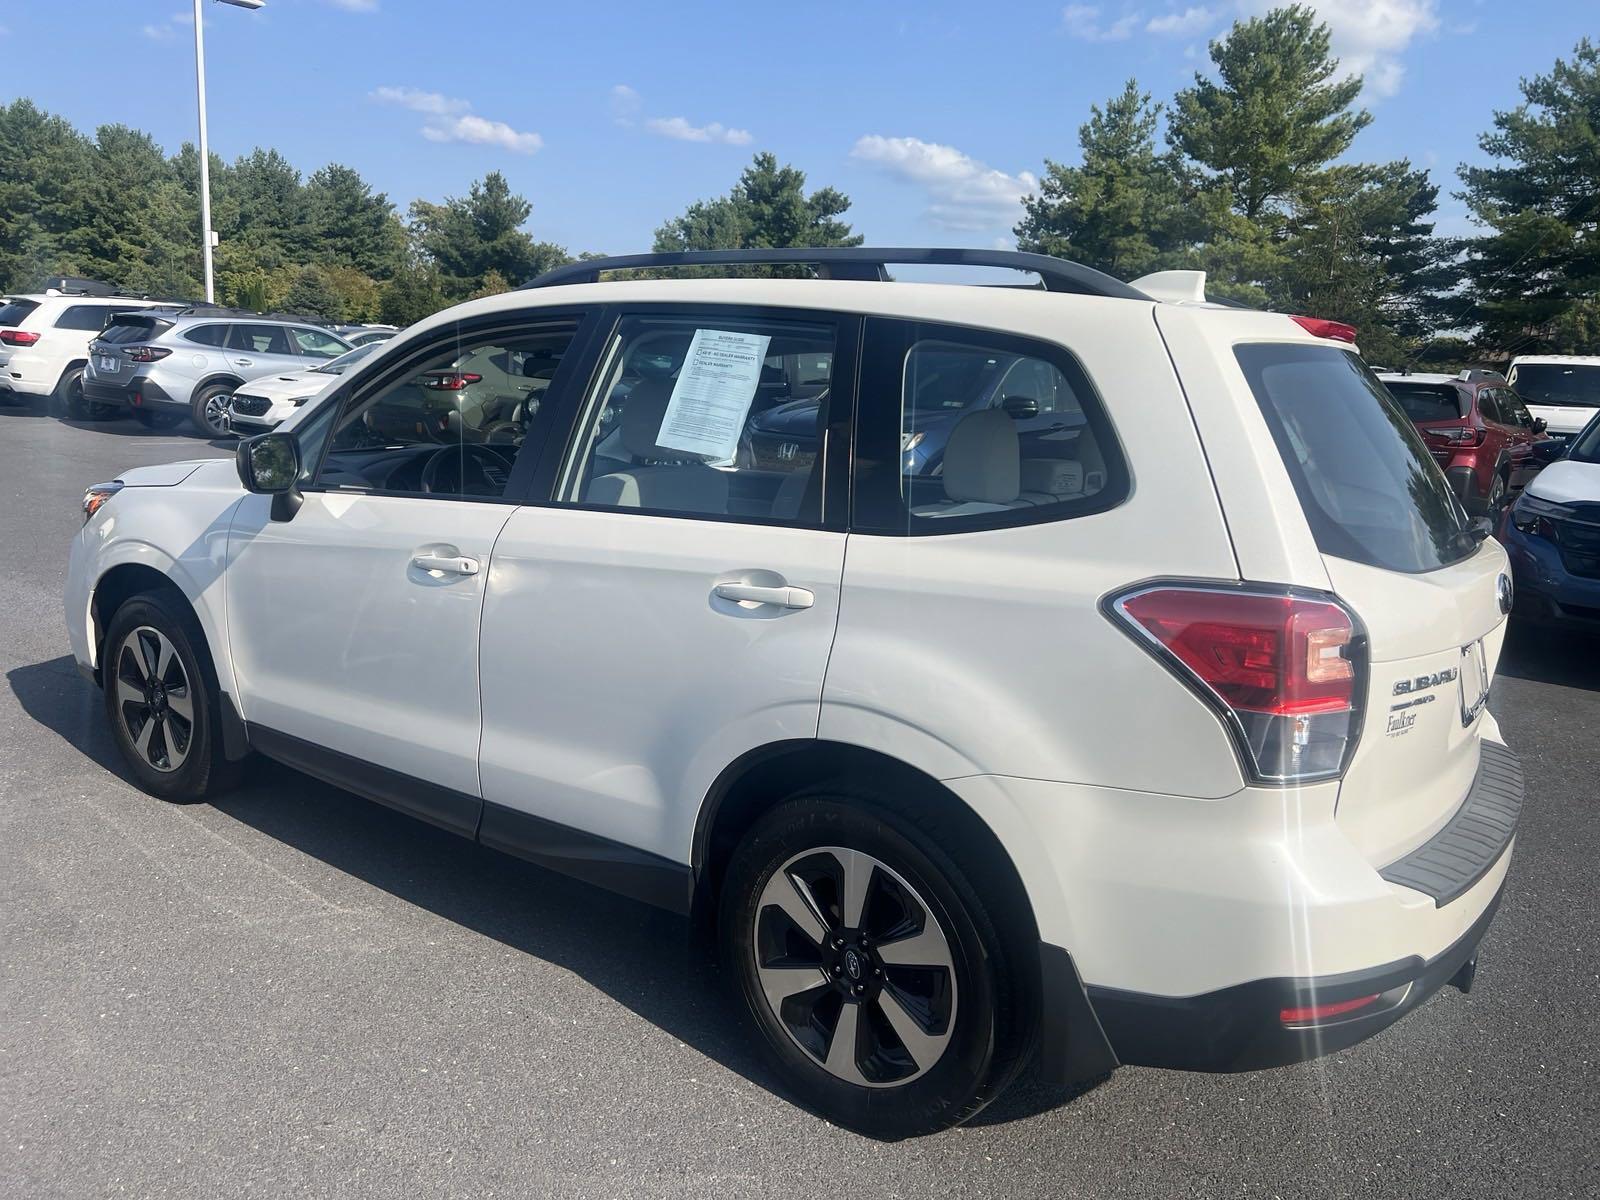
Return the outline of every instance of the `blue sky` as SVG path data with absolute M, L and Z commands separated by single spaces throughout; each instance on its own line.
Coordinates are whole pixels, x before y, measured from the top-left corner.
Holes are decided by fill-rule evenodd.
M 257 145 L 276 147 L 306 173 L 333 159 L 350 164 L 398 203 L 464 192 L 471 180 L 497 167 L 534 203 L 533 232 L 570 247 L 618 253 L 648 248 L 654 227 L 694 200 L 726 192 L 755 151 L 769 150 L 852 197 L 851 221 L 876 244 L 1009 245 L 1009 230 L 1046 157 L 1074 162 L 1078 124 L 1130 76 L 1164 99 L 1209 66 L 1205 45 L 1239 16 L 1269 8 L 1269 0 L 1098 0 L 1067 4 L 957 3 L 543 3 L 533 0 L 270 0 L 259 13 L 208 3 L 205 16 L 211 147 L 229 160 Z M 1459 162 L 1482 160 L 1475 141 L 1495 110 L 1516 105 L 1518 77 L 1546 71 L 1584 35 L 1600 32 L 1600 0 L 1317 0 L 1345 63 L 1368 79 L 1363 101 L 1376 118 L 1352 150 L 1357 159 L 1411 158 L 1444 185 L 1442 232 L 1465 231 L 1454 173 Z M 192 15 L 185 0 L 10 0 L 0 8 L 0 101 L 23 96 L 87 129 L 117 120 L 149 131 L 171 151 L 195 135 Z

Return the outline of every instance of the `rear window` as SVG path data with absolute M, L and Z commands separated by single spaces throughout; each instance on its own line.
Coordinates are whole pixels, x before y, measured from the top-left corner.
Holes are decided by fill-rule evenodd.
M 0 327 L 16 327 L 38 306 L 37 302 L 23 299 L 6 299 L 0 306 Z
M 1388 382 L 1386 386 L 1409 418 L 1416 422 L 1430 422 L 1456 420 L 1467 415 L 1460 391 L 1452 385 Z
M 129 344 L 150 340 L 171 327 L 172 322 L 155 318 L 143 317 L 121 317 L 108 326 L 100 336 L 100 341 L 115 344 Z
M 1411 422 L 1382 385 L 1352 353 L 1330 347 L 1284 344 L 1258 344 L 1237 346 L 1236 355 L 1287 468 L 1320 551 L 1331 556 L 1407 573 L 1429 571 L 1468 556 L 1476 545 L 1466 529 L 1465 516 Z
M 1600 364 L 1542 363 L 1523 363 L 1512 367 L 1509 381 L 1528 404 L 1568 407 L 1600 407 Z

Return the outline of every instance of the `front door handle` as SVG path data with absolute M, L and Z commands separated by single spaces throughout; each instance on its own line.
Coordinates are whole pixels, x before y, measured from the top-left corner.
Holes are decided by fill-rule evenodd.
M 413 566 L 425 571 L 464 576 L 476 575 L 480 570 L 478 560 L 462 556 L 448 556 L 424 553 L 415 555 L 411 561 Z
M 718 597 L 729 601 L 762 604 L 770 604 L 789 609 L 805 609 L 813 606 L 815 597 L 810 590 L 792 586 L 766 586 L 742 583 L 723 583 L 715 586 L 714 591 Z

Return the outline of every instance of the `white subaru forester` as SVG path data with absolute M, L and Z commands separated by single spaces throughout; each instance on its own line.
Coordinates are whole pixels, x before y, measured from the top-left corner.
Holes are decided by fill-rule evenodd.
M 576 263 L 513 293 L 465 303 L 407 329 L 292 419 L 223 460 L 143 468 L 88 491 L 65 598 L 71 641 L 139 785 L 174 801 L 213 795 L 253 750 L 503 851 L 702 919 L 789 1089 L 828 1118 L 883 1137 L 915 1134 L 970 1118 L 1035 1057 L 1049 1080 L 1087 1081 L 1125 1063 L 1236 1071 L 1310 1058 L 1369 1037 L 1450 983 L 1465 990 L 1508 872 L 1522 777 L 1485 704 L 1511 602 L 1506 555 L 1460 508 L 1427 450 L 1336 323 L 1207 304 L 1197 277 L 1173 272 L 1127 284 L 1060 260 L 1005 252 L 851 249 L 638 256 Z M 888 265 L 995 265 L 1034 273 L 1034 289 L 889 282 Z M 705 265 L 809 267 L 812 277 L 599 280 L 603 271 Z

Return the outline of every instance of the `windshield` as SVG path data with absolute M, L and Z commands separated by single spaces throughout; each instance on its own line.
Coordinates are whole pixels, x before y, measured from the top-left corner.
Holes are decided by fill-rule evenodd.
M 1527 404 L 1566 407 L 1600 407 L 1600 362 L 1592 363 L 1523 363 L 1512 366 L 1508 380 Z
M 1451 384 L 1406 383 L 1387 381 L 1385 385 L 1409 417 L 1415 422 L 1431 422 L 1457 420 L 1466 414 L 1460 391 Z
M 1567 455 L 1570 460 L 1588 463 L 1600 463 L 1600 413 L 1596 414 L 1574 440 Z
M 340 375 L 351 366 L 358 362 L 375 350 L 380 343 L 370 343 L 358 347 L 345 353 L 325 364 L 310 369 L 315 372 L 333 375 Z
M 172 322 L 148 317 L 119 318 L 106 328 L 99 338 L 101 342 L 116 344 L 128 344 L 149 340 L 172 326 Z
M 1433 569 L 1464 558 L 1476 545 L 1466 531 L 1465 515 L 1416 430 L 1381 383 L 1353 353 L 1330 347 L 1295 344 L 1255 344 L 1236 347 L 1236 355 L 1280 451 L 1319 548 L 1325 554 L 1398 571 L 1415 573 Z

